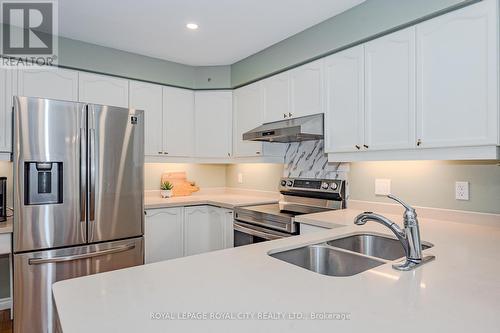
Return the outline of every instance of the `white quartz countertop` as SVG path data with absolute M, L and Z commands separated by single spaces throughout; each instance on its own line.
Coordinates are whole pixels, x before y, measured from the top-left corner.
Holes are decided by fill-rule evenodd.
M 168 198 L 162 198 L 159 191 L 146 191 L 145 196 L 145 209 L 150 209 L 174 207 L 181 206 L 204 205 L 212 205 L 231 209 L 235 207 L 240 206 L 273 203 L 278 202 L 279 198 L 279 193 L 262 191 L 244 190 L 225 188 L 219 189 L 207 189 L 196 192 L 189 196 L 184 196 Z
M 330 223 L 341 227 L 310 234 L 183 258 L 59 282 L 54 285 L 53 292 L 64 333 L 94 332 L 321 332 L 500 332 L 500 228 L 422 218 L 420 222 L 422 239 L 435 245 L 424 253 L 435 255 L 437 259 L 411 272 L 394 271 L 389 263 L 350 277 L 334 277 L 321 275 L 270 257 L 269 253 L 317 243 L 357 232 L 368 231 L 389 233 L 388 229 L 371 222 L 361 227 L 353 225 L 353 218 L 363 210 L 346 209 L 300 217 L 306 222 L 325 226 Z M 349 320 L 331 320 L 291 319 L 312 313 L 347 313 Z M 232 316 L 233 320 L 202 320 L 206 316 Z M 401 215 L 385 215 L 401 223 Z M 246 316 L 254 318 L 242 320 Z

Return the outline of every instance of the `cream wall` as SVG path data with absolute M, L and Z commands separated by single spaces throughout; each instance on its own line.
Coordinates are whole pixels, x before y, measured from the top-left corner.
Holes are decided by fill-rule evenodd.
M 235 188 L 254 189 L 269 191 L 278 191 L 278 182 L 283 173 L 283 164 L 233 164 L 227 165 L 226 174 L 226 186 Z M 238 174 L 241 173 L 243 177 L 243 183 L 238 183 Z
M 226 165 L 220 164 L 191 164 L 169 163 L 145 163 L 145 175 L 144 179 L 145 183 L 145 190 L 159 190 L 161 174 L 165 172 L 170 172 L 185 171 L 189 180 L 196 182 L 197 185 L 201 187 L 224 187 L 226 184 Z
M 500 213 L 500 168 L 495 161 L 393 161 L 391 162 L 361 162 L 351 163 L 349 175 L 351 199 L 371 201 L 389 201 L 385 197 L 374 196 L 375 178 L 391 178 L 391 193 L 400 196 L 413 205 L 490 213 Z M 470 185 L 470 201 L 455 200 L 455 181 L 468 181 Z

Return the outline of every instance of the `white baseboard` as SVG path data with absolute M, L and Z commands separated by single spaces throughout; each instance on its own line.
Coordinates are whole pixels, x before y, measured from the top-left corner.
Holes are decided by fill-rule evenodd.
M 3 310 L 11 309 L 12 305 L 11 299 L 10 297 L 8 298 L 4 298 L 0 299 L 0 311 Z

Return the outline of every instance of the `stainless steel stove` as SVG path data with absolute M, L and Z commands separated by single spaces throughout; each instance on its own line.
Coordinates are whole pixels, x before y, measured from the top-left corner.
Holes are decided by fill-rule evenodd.
M 295 222 L 295 216 L 325 211 L 345 208 L 345 181 L 339 180 L 294 178 L 281 178 L 279 185 L 281 196 L 279 203 L 239 207 L 235 209 L 234 234 L 234 246 L 239 246 L 296 235 L 300 233 L 299 224 Z

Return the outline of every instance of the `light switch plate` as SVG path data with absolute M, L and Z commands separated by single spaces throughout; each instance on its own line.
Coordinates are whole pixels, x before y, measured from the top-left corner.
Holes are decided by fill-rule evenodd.
M 469 200 L 469 182 L 465 181 L 457 181 L 455 184 L 455 196 L 456 200 Z
M 375 182 L 375 195 L 381 195 L 385 196 L 390 194 L 391 192 L 391 179 L 376 179 Z

